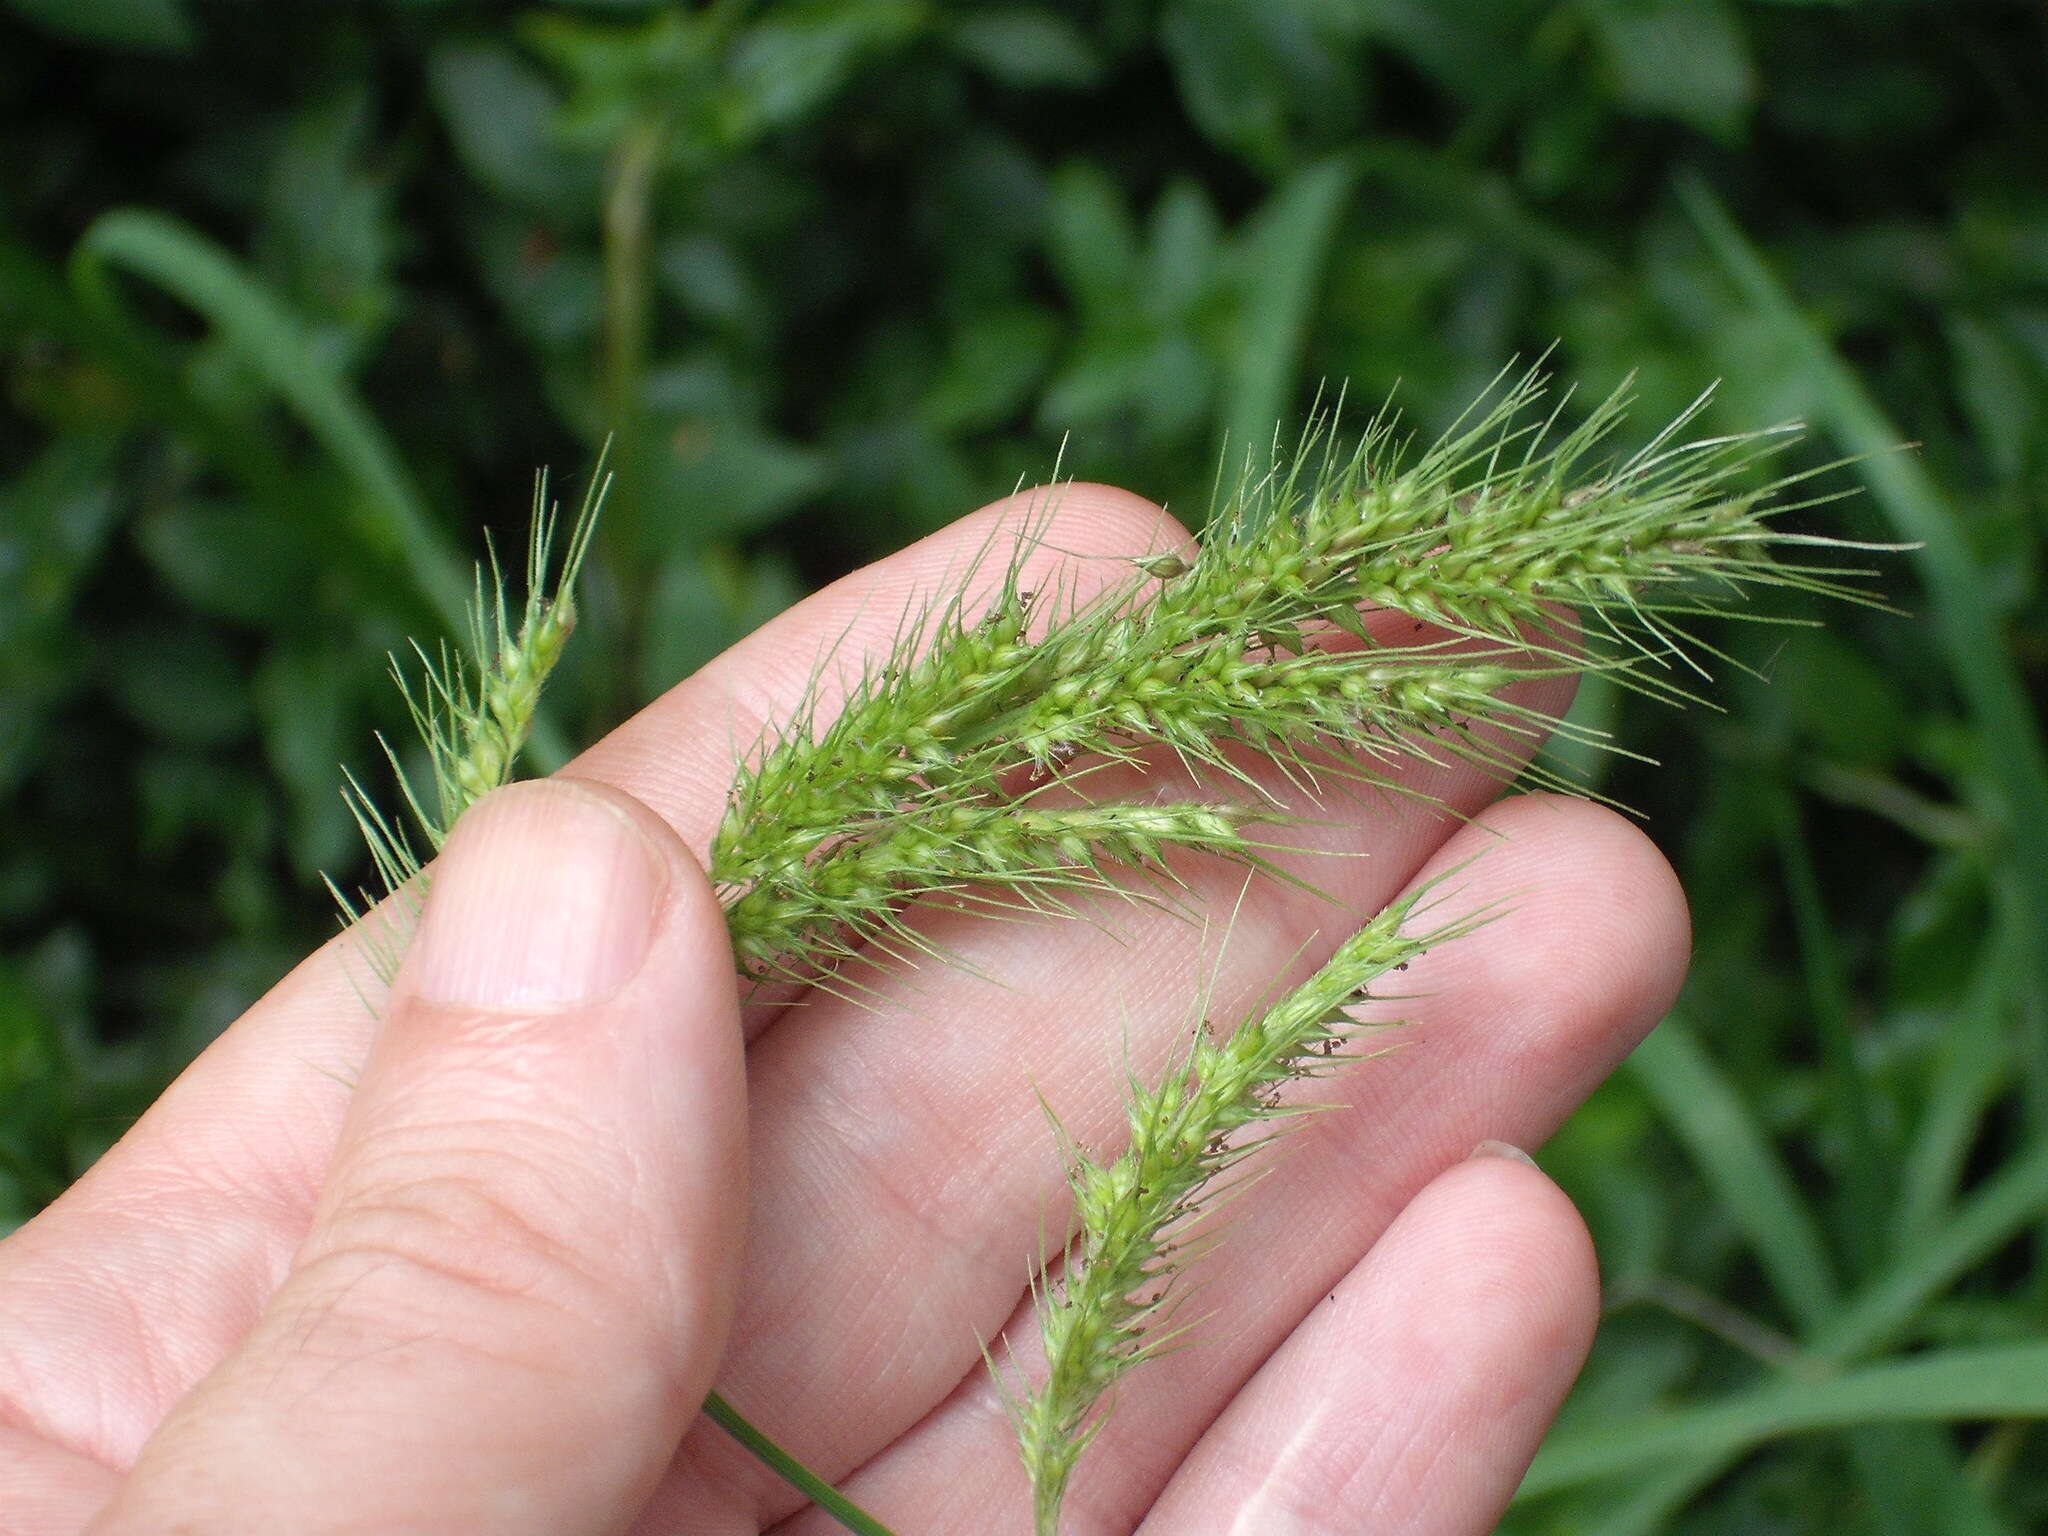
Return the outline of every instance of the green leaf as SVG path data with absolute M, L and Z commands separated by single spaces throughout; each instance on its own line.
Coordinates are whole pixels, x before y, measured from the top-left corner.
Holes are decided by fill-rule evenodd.
M 547 78 L 508 47 L 492 43 L 446 44 L 434 52 L 428 68 L 434 99 L 463 164 L 484 187 L 507 201 L 558 222 L 587 222 L 599 194 L 600 174 L 597 158 L 568 151 L 553 131 L 561 100 Z
M 142 754 L 134 766 L 137 802 L 141 812 L 140 851 L 151 860 L 168 862 L 193 839 L 216 840 L 232 852 L 268 843 L 272 835 L 267 801 L 254 774 L 222 763 L 217 754 L 198 751 L 196 743 L 165 745 Z
M 1538 67 L 1529 35 L 1536 21 L 1556 8 L 1529 0 L 1364 0 L 1355 7 L 1370 35 L 1458 96 L 1474 103 L 1521 96 Z M 1584 93 L 1571 93 L 1565 101 L 1585 100 Z
M 243 505 L 194 502 L 150 513 L 135 525 L 135 538 L 143 553 L 166 583 L 186 602 L 202 612 L 256 628 L 296 628 L 317 610 L 311 600 L 321 582 L 320 554 L 301 529 L 270 511 Z
M 616 143 L 634 122 L 655 115 L 675 115 L 691 149 L 711 148 L 732 138 L 734 111 L 717 90 L 712 71 L 735 12 L 729 8 L 692 11 L 665 6 L 638 25 L 596 22 L 559 11 L 539 11 L 523 19 L 522 37 L 566 78 L 569 89 L 557 122 L 566 138 L 581 148 L 600 153 Z
M 1352 157 L 1338 155 L 1302 169 L 1281 186 L 1245 227 L 1238 240 L 1236 259 L 1243 300 L 1224 395 L 1223 424 L 1232 457 L 1265 451 L 1289 410 L 1320 286 L 1348 200 L 1357 181 L 1358 167 Z
M 257 670 L 253 689 L 257 720 L 266 755 L 289 794 L 291 826 L 287 844 L 294 867 L 308 882 L 347 859 L 356 831 L 337 787 L 341 764 L 356 745 L 355 681 L 349 663 L 327 646 L 276 649 Z
M 1811 1340 L 1814 1350 L 1830 1359 L 1846 1359 L 1873 1352 L 1907 1331 L 1928 1301 L 1973 1267 L 1979 1265 L 2048 1211 L 2048 1141 L 2042 1141 L 2004 1166 L 1958 1206 L 1952 1216 L 1927 1241 L 1907 1253 L 1827 1319 Z
M 1818 1325 L 1834 1308 L 1837 1285 L 1816 1224 L 1786 1168 L 1735 1087 L 1719 1072 L 1685 1020 L 1667 1018 L 1631 1055 L 1629 1067 L 1710 1184 L 1718 1204 L 1746 1235 L 1790 1313 L 1805 1326 Z
M 390 268 L 399 241 L 387 181 L 366 168 L 374 105 L 367 87 L 329 92 L 296 109 L 270 162 L 260 256 L 265 267 L 276 275 L 309 325 L 320 323 L 314 341 L 335 358 L 353 354 L 385 326 L 392 303 Z
M 127 270 L 163 287 L 208 317 L 238 356 L 284 398 L 362 490 L 353 524 L 359 538 L 390 566 L 406 572 L 452 631 L 465 624 L 469 589 L 466 567 L 429 515 L 391 445 L 349 385 L 313 345 L 301 324 L 268 290 L 216 244 L 167 216 L 140 209 L 106 213 L 90 227 L 74 255 L 74 276 L 84 298 L 106 316 L 126 318 L 112 278 L 115 270 Z
M 493 219 L 478 239 L 479 263 L 493 299 L 504 308 L 509 322 L 547 359 L 564 354 L 573 359 L 574 374 L 564 389 L 577 397 L 580 408 L 564 408 L 560 414 L 576 423 L 589 412 L 587 345 L 599 329 L 603 312 L 603 275 L 597 253 L 573 246 L 559 249 L 549 239 L 536 240 L 529 220 Z M 594 420 L 585 423 L 588 430 L 601 430 Z
M 705 235 L 689 235 L 664 243 L 654 257 L 656 270 L 665 290 L 697 318 L 719 325 L 737 325 L 759 314 L 764 304 L 753 280 L 728 243 Z
M 0 957 L 0 1235 L 4 1235 L 60 1194 L 101 1148 L 86 1146 L 88 1118 L 105 1105 L 94 1102 L 94 1079 L 106 1077 L 105 1063 L 96 1060 L 83 1026 L 91 980 L 91 959 L 74 929 L 51 937 L 31 952 Z
M 1127 201 L 1118 185 L 1098 166 L 1077 162 L 1062 167 L 1051 180 L 1047 213 L 1048 255 L 1057 274 L 1085 311 L 1112 313 L 1123 309 L 1134 296 L 1139 270 L 1138 239 Z
M 50 30 L 82 41 L 146 52 L 181 53 L 189 50 L 196 37 L 185 0 L 5 0 L 15 12 Z
M 2018 1536 L 1990 1507 L 1984 1491 L 1965 1466 L 1953 1434 L 1941 1423 L 1864 1425 L 1848 1433 L 1851 1458 L 1863 1484 L 1879 1536 Z
M 136 631 L 107 646 L 99 662 L 103 681 L 133 719 L 161 740 L 192 746 L 217 746 L 237 740 L 245 734 L 252 718 L 245 671 L 223 641 L 212 631 L 188 627 Z
M 1698 1406 L 1621 1424 L 1605 1424 L 1557 1433 L 1539 1454 L 1517 1494 L 1518 1500 L 1538 1497 L 1598 1479 L 1640 1473 L 1676 1459 L 1735 1455 L 1784 1435 L 1870 1424 L 2048 1417 L 2048 1343 L 2013 1347 L 1944 1351 L 1869 1367 L 1822 1381 L 1771 1384 Z
M 1798 645 L 1787 648 L 1772 673 L 1768 695 L 1783 702 L 1795 716 L 1800 733 L 1836 762 L 1874 770 L 1889 769 L 1908 748 L 1912 727 L 1896 683 L 1873 658 L 1827 631 L 1801 635 Z
M 1720 1453 L 1691 1457 L 1662 1468 L 1645 1470 L 1623 1486 L 1623 1496 L 1609 1507 L 1604 1507 L 1583 1528 L 1603 1536 L 1664 1536 L 1674 1516 L 1704 1488 L 1726 1472 L 1730 1455 Z
M 669 544 L 693 545 L 752 534 L 798 505 L 828 482 L 826 466 L 820 455 L 737 423 L 688 423 L 669 434 L 666 442 L 654 448 L 648 490 L 650 515 Z
M 1949 339 L 1955 361 L 1958 394 L 1996 474 L 2004 481 L 2016 480 L 2023 472 L 2030 452 L 2039 452 L 2044 396 L 2048 396 L 2048 371 L 2032 367 L 2021 348 L 1998 328 L 1960 315 L 1949 322 Z
M 2004 1023 L 2027 980 L 2005 922 L 1997 924 L 1964 997 L 1954 1003 L 1952 1019 L 1940 1035 L 1912 1139 L 1898 1172 L 1898 1212 L 1894 1227 L 1895 1252 L 1902 1258 L 1924 1249 L 1950 1210 L 1970 1153 L 2011 1074 L 2011 1046 Z
M 1294 142 L 1306 131 L 1328 140 L 1338 138 L 1352 120 L 1360 74 L 1348 68 L 1319 26 L 1315 7 L 1272 0 L 1177 0 L 1165 10 L 1160 26 L 1161 43 L 1190 116 L 1210 138 L 1271 173 L 1294 159 Z
M 0 677 L 5 675 L 7 653 L 33 625 L 45 625 L 61 619 L 106 547 L 118 510 L 111 482 L 116 444 L 97 435 L 73 434 L 55 440 L 23 471 L 0 486 Z
M 679 550 L 664 563 L 650 599 L 643 648 L 641 688 L 647 697 L 656 697 L 798 600 L 805 590 L 793 569 L 783 560 L 773 558 L 751 561 L 715 550 Z
M 1012 6 L 961 15 L 951 23 L 946 39 L 956 53 L 1003 83 L 1018 88 L 1082 88 L 1097 83 L 1103 73 L 1103 62 L 1089 39 L 1066 19 L 1037 6 Z
M 1163 384 L 1155 369 L 1160 357 L 1157 343 L 1143 332 L 1128 328 L 1101 332 L 1088 338 L 1045 387 L 1037 417 L 1046 426 L 1062 431 L 1097 424 L 1123 412 L 1141 411 Z
M 1161 196 L 1151 216 L 1145 263 L 1144 294 L 1147 310 L 1161 319 L 1180 317 L 1210 291 L 1219 276 L 1221 237 L 1220 221 L 1205 190 L 1185 178 L 1176 178 Z
M 2022 904 L 2021 932 L 2048 933 L 2048 784 L 2048 747 L 2025 680 L 1982 597 L 1996 585 L 1972 552 L 1959 510 L 1938 488 L 1919 459 L 1901 450 L 1904 437 L 1806 316 L 1705 184 L 1695 179 L 1681 183 L 1680 195 L 1709 248 L 1751 305 L 1794 347 L 1822 407 L 1822 422 L 1857 459 L 1856 469 L 1898 535 L 1916 545 L 1914 556 L 1934 602 L 1934 632 L 1982 737 L 1992 780 L 1998 787 L 2005 832 L 2012 844 L 2005 875 Z M 2048 1005 L 2048 945 L 2036 945 L 2030 1004 L 2031 1105 L 2036 1122 L 2048 1123 L 2048 1050 L 2040 1020 Z
M 1021 306 L 977 310 L 963 329 L 953 336 L 937 372 L 920 403 L 920 416 L 933 428 L 947 432 L 979 431 L 997 427 L 1025 409 L 1032 389 L 1044 375 L 1057 334 L 1057 323 L 1040 308 Z
M 733 46 L 727 67 L 731 90 L 755 131 L 784 126 L 809 114 L 844 85 L 858 66 L 872 54 L 903 43 L 923 28 L 930 12 L 914 0 L 799 0 L 769 12 L 770 19 L 747 29 Z
M 1746 121 L 1759 91 L 1744 32 L 1734 13 L 1717 0 L 1601 0 L 1589 9 L 1619 100 L 1643 114 L 1672 117 L 1722 139 L 1735 139 Z
M 0 794 L 10 789 L 31 772 L 44 747 L 46 729 L 61 701 L 77 686 L 84 673 L 91 630 L 70 620 L 78 593 L 101 559 L 119 511 L 112 483 L 115 443 L 98 435 L 76 434 L 56 439 L 25 471 L 0 486 Z
M 1809 1015 L 1820 1044 L 1822 1115 L 1830 1139 L 1839 1146 L 1840 1186 L 1835 1234 L 1849 1274 L 1867 1275 L 1880 1255 L 1896 1148 L 1874 1116 L 1875 1085 L 1859 1044 L 1848 977 L 1836 928 L 1826 905 L 1798 797 L 1788 788 L 1764 789 L 1759 809 L 1775 825 L 1789 911 L 1807 991 Z

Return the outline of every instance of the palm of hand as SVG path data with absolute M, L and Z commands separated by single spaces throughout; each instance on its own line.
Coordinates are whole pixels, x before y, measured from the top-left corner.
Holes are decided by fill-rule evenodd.
M 491 1117 L 477 1114 L 478 1156 L 523 1158 L 536 1188 L 566 1178 L 532 1210 L 478 1209 L 444 1188 L 416 1192 L 441 1231 L 488 1245 L 514 1225 L 574 1274 L 574 1329 L 467 1338 L 435 1317 L 411 1337 L 322 1336 L 323 1369 L 249 1418 L 169 1460 L 188 1509 L 224 1489 L 217 1530 L 266 1529 L 232 1462 L 288 1435 L 342 1469 L 294 1529 L 804 1533 L 834 1528 L 692 1411 L 709 1380 L 792 1450 L 902 1532 L 1027 1530 L 1029 1502 L 1001 1398 L 979 1350 L 1031 1372 L 1030 1262 L 1066 1215 L 1062 1168 L 1039 1098 L 1086 1144 L 1118 1132 L 1120 1059 L 1153 1076 L 1189 1023 L 1189 998 L 1213 965 L 1212 1016 L 1230 1019 L 1329 951 L 1349 921 L 1484 850 L 1454 887 L 1459 906 L 1507 902 L 1505 916 L 1414 966 L 1406 1050 L 1320 1084 L 1334 1110 L 1304 1123 L 1194 1273 L 1196 1338 L 1132 1376 L 1068 1503 L 1075 1531 L 1489 1530 L 1583 1356 L 1598 1290 L 1584 1234 L 1563 1195 L 1518 1160 L 1463 1157 L 1478 1141 L 1540 1141 L 1669 1003 L 1686 954 L 1683 903 L 1663 862 L 1633 828 L 1593 806 L 1532 796 L 1483 810 L 1499 786 L 1477 770 L 1416 767 L 1409 777 L 1453 814 L 1383 795 L 1328 799 L 1288 835 L 1296 867 L 1342 904 L 1190 868 L 1195 904 L 1233 919 L 1221 957 L 1182 916 L 1120 907 L 1101 924 L 930 913 L 931 936 L 964 964 L 876 967 L 858 1004 L 820 995 L 747 1009 L 746 1250 L 726 1352 L 643 1303 L 676 1277 L 648 1230 L 717 1250 L 739 1215 L 733 1158 L 716 1150 L 652 1172 L 644 1159 L 490 1149 Z M 75 1190 L 0 1249 L 0 1531 L 65 1534 L 89 1527 L 172 1410 L 266 1323 L 320 1216 L 353 1082 L 377 1029 L 330 944 L 242 1018 Z M 1016 507 L 998 506 L 817 596 L 684 683 L 579 760 L 571 772 L 634 795 L 697 847 L 717 819 L 737 743 L 792 711 L 824 646 L 873 647 Z M 1163 548 L 1162 512 L 1121 493 L 1073 489 L 1045 544 L 1080 553 Z M 498 1497 L 538 1465 L 579 1488 L 532 1506 Z M 429 1261 L 457 1291 L 477 1275 L 443 1254 Z M 579 1130 L 598 1139 L 631 1133 L 584 1109 Z M 440 1410 L 413 1419 L 377 1405 L 424 1398 Z M 507 1402 L 508 1359 L 530 1402 Z M 150 1530 L 124 1513 L 103 1528 Z

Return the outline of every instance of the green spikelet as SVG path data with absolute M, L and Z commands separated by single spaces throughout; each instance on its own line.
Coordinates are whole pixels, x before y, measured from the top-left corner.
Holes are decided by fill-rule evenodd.
M 1202 1030 L 1160 1084 L 1131 1089 L 1127 1147 L 1105 1162 L 1071 1149 L 1069 1173 L 1078 1231 L 1060 1277 L 1041 1286 L 1040 1327 L 1047 1361 L 1045 1383 L 1012 1408 L 1023 1458 L 1032 1483 L 1039 1536 L 1054 1536 L 1071 1474 L 1104 1422 L 1099 1407 L 1121 1378 L 1176 1338 L 1170 1322 L 1190 1224 L 1225 1191 L 1228 1173 L 1276 1135 L 1284 1109 L 1280 1092 L 1292 1081 L 1314 1077 L 1355 1056 L 1365 1030 L 1351 1018 L 1377 980 L 1477 926 L 1476 917 L 1417 934 L 1404 932 L 1428 893 L 1423 891 L 1388 908 L 1343 944 L 1311 979 L 1221 1036 Z
M 1018 785 L 1166 747 L 1191 768 L 1260 797 L 1229 751 L 1249 747 L 1306 784 L 1328 773 L 1387 784 L 1398 760 L 1464 758 L 1511 771 L 1514 740 L 1539 738 L 1560 726 L 1503 696 L 1514 682 L 1597 668 L 1622 686 L 1678 702 L 1692 696 L 1674 677 L 1708 646 L 1687 631 L 1693 619 L 1729 612 L 1745 588 L 1772 585 L 1853 597 L 1842 571 L 1783 558 L 1787 547 L 1823 542 L 1778 534 L 1767 524 L 1800 474 L 1758 484 L 1755 467 L 1792 441 L 1791 429 L 1682 441 L 1705 396 L 1635 454 L 1600 456 L 1625 417 L 1625 388 L 1554 441 L 1536 373 L 1502 385 L 1434 444 L 1418 449 L 1384 411 L 1349 452 L 1338 452 L 1330 422 L 1317 423 L 1291 461 L 1243 481 L 1224 499 L 1197 556 L 1135 556 L 1131 579 L 1083 605 L 1025 589 L 1013 565 L 975 615 L 957 596 L 911 626 L 826 723 L 803 713 L 741 768 L 711 853 L 711 872 L 730 908 L 746 914 L 742 948 L 752 971 L 799 973 L 840 953 L 873 923 L 834 931 L 818 904 L 792 897 L 813 869 L 829 880 L 880 851 L 910 821 L 1014 801 Z M 1005 883 L 983 847 L 941 846 L 897 887 L 906 896 Z M 1043 895 L 1054 876 L 1020 844 L 1015 868 Z M 1253 852 L 1204 835 L 1189 845 L 1236 858 Z
M 379 740 L 409 816 L 402 820 L 384 814 L 354 773 L 345 771 L 344 798 L 372 856 L 378 889 L 349 897 L 329 880 L 328 886 L 376 979 L 388 986 L 414 930 L 424 894 L 424 861 L 438 851 L 464 809 L 512 779 L 535 720 L 541 693 L 576 624 L 575 588 L 608 484 L 600 463 L 564 548 L 557 549 L 557 511 L 548 499 L 545 473 L 537 479 L 521 602 L 516 614 L 495 554 L 477 573 L 468 634 L 459 650 L 444 643 L 433 655 L 414 643 L 415 677 L 394 657 L 390 670 L 426 752 L 431 789 L 423 794 L 390 744 Z

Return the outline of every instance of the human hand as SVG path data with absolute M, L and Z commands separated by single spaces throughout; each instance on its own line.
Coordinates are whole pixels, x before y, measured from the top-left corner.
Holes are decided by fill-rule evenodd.
M 932 912 L 922 921 L 961 965 L 875 966 L 859 1004 L 820 994 L 750 1006 L 743 1094 L 728 959 L 711 894 L 667 824 L 700 849 L 721 808 L 734 748 L 795 709 L 826 646 L 870 653 L 1022 508 L 1003 503 L 815 597 L 679 686 L 570 769 L 628 793 L 568 785 L 515 787 L 470 814 L 441 859 L 421 936 L 377 1025 L 354 990 L 344 940 L 318 952 L 237 1023 L 70 1194 L 0 1248 L 0 1531 L 752 1532 L 832 1529 L 693 1410 L 713 1380 L 753 1419 L 904 1534 L 1028 1529 L 1028 1494 L 980 1339 L 1009 1339 L 1029 1372 L 1029 1264 L 1066 1217 L 1060 1162 L 1038 1095 L 1087 1143 L 1116 1135 L 1121 1064 L 1148 1075 L 1183 1035 L 1197 978 L 1213 974 L 1211 1013 L 1225 1019 L 1322 958 L 1353 924 L 1403 890 L 1472 859 L 1446 899 L 1506 915 L 1414 965 L 1406 1049 L 1318 1084 L 1330 1111 L 1302 1122 L 1195 1274 L 1202 1320 L 1189 1344 L 1131 1376 L 1068 1501 L 1074 1531 L 1487 1531 L 1584 1355 L 1598 1295 L 1587 1239 L 1563 1195 L 1517 1158 L 1464 1156 L 1480 1141 L 1539 1142 L 1667 1006 L 1686 956 L 1684 905 L 1665 864 L 1628 824 L 1590 805 L 1526 796 L 1478 814 L 1500 787 L 1476 768 L 1414 768 L 1409 778 L 1442 802 L 1332 794 L 1297 828 L 1287 862 L 1343 905 L 1260 883 L 1240 906 L 1235 872 L 1188 867 L 1193 900 L 1235 920 L 1212 968 L 1199 928 L 1174 915 L 1119 907 L 1098 924 Z M 1032 563 L 1165 547 L 1164 513 L 1120 492 L 1069 488 Z M 580 971 L 569 935 L 593 918 L 604 966 Z M 742 1219 L 748 1242 L 728 1346 L 719 1356 Z M 652 936 L 637 968 L 621 935 L 638 912 Z M 1563 684 L 1541 683 L 1528 702 L 1555 709 Z M 1078 560 L 1071 581 L 1123 567 Z M 606 981 L 579 1000 L 563 975 Z

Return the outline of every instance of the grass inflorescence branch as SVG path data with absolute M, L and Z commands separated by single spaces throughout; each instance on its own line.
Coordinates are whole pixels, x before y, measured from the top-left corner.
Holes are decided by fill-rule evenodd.
M 432 654 L 414 641 L 415 676 L 394 656 L 390 670 L 425 752 L 429 789 L 422 789 L 387 739 L 378 738 L 408 816 L 388 816 L 353 773 L 345 771 L 344 799 L 368 848 L 381 890 L 351 898 L 330 880 L 329 888 L 379 982 L 390 984 L 412 932 L 424 897 L 424 860 L 438 852 L 462 812 L 487 793 L 511 781 L 534 726 L 543 689 L 577 623 L 576 587 L 609 483 L 600 464 L 565 542 L 558 545 L 559 512 L 549 498 L 546 474 L 537 478 L 520 603 L 516 613 L 495 553 L 476 572 L 467 633 L 458 647 L 444 643 Z
M 1224 1033 L 1212 1034 L 1205 1019 L 1187 1051 L 1156 1085 L 1131 1084 L 1127 1142 L 1119 1156 L 1097 1161 L 1066 1140 L 1078 1235 L 1066 1250 L 1063 1272 L 1040 1287 L 1039 1325 L 1046 1357 L 1045 1382 L 1011 1409 L 1033 1491 L 1039 1536 L 1056 1536 L 1060 1509 L 1072 1472 L 1103 1423 L 1099 1405 L 1126 1373 L 1171 1343 L 1180 1331 L 1163 1325 L 1181 1298 L 1175 1283 L 1193 1237 L 1190 1228 L 1227 1188 L 1226 1174 L 1270 1140 L 1291 1110 L 1282 1095 L 1290 1083 L 1318 1076 L 1357 1056 L 1363 1036 L 1387 1026 L 1356 1023 L 1353 1010 L 1373 1000 L 1372 984 L 1483 921 L 1477 915 L 1415 934 L 1406 931 L 1427 897 L 1427 889 L 1390 906 L 1346 941 L 1310 979 Z
M 937 800 L 871 823 L 860 837 L 848 838 L 728 896 L 725 912 L 729 931 L 740 962 L 775 963 L 797 946 L 816 952 L 836 948 L 857 932 L 883 952 L 926 950 L 925 941 L 896 916 L 904 905 L 921 897 L 951 895 L 966 885 L 992 892 L 994 904 L 1065 912 L 1068 898 L 1083 890 L 1115 895 L 1134 894 L 1117 876 L 1135 873 L 1166 889 L 1175 879 L 1164 858 L 1168 847 L 1212 853 L 1263 867 L 1266 862 L 1245 827 L 1260 817 L 1257 809 L 1234 803 L 1102 803 L 1059 807 L 1023 802 Z
M 1397 759 L 1460 757 L 1508 769 L 1526 757 L 1508 744 L 1551 732 L 1559 723 L 1515 704 L 1503 690 L 1534 677 L 1599 669 L 1622 685 L 1678 701 L 1690 696 L 1678 673 L 1703 646 L 1686 628 L 1695 618 L 1725 612 L 1746 585 L 1845 594 L 1842 570 L 1782 559 L 1773 547 L 1797 543 L 1766 525 L 1802 474 L 1761 481 L 1754 468 L 1789 442 L 1790 430 L 1683 440 L 1705 397 L 1638 451 L 1622 459 L 1598 457 L 1626 416 L 1626 391 L 1608 397 L 1576 429 L 1554 436 L 1542 378 L 1533 372 L 1501 386 L 1442 437 L 1420 449 L 1383 410 L 1349 451 L 1338 450 L 1334 421 L 1319 422 L 1292 459 L 1239 481 L 1219 506 L 1199 554 L 1134 553 L 1130 578 L 1087 602 L 1028 589 L 1013 562 L 977 607 L 963 592 L 903 631 L 891 653 L 857 679 L 832 720 L 802 714 L 742 767 L 711 853 L 711 873 L 733 913 L 740 962 L 754 976 L 809 975 L 880 937 L 908 937 L 887 900 L 858 905 L 820 895 L 858 869 L 862 896 L 925 895 L 971 886 L 1005 887 L 1002 821 L 976 841 L 915 836 L 916 862 L 897 856 L 907 826 L 938 827 L 968 808 L 1000 807 L 1073 767 L 1131 761 L 1155 746 L 1262 799 L 1231 753 L 1246 748 L 1309 782 L 1328 772 L 1385 783 Z M 1006 851 L 1035 894 L 1096 884 L 1095 860 L 1048 866 L 1021 831 Z M 1249 856 L 1203 826 L 1187 846 Z

